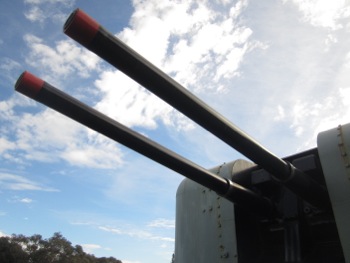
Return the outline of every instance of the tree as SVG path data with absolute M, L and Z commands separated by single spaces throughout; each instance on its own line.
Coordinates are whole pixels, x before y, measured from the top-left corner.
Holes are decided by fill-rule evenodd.
M 103 258 L 98 258 L 96 262 L 97 263 L 122 263 L 121 261 L 116 259 L 112 257 L 107 258 L 105 257 L 101 257 Z
M 0 262 L 5 263 L 27 263 L 28 261 L 28 254 L 23 251 L 21 246 L 15 243 L 10 242 L 8 237 L 0 237 Z
M 80 245 L 73 247 L 71 243 L 59 233 L 57 231 L 50 239 L 43 239 L 41 235 L 35 235 L 28 237 L 21 235 L 13 235 L 10 237 L 0 237 L 0 263 L 34 263 L 38 262 L 57 263 L 122 263 L 121 261 L 111 257 L 96 258 L 95 256 L 85 253 Z

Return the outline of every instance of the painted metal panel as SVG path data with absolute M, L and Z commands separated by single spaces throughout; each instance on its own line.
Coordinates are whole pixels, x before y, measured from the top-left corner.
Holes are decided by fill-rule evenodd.
M 176 232 L 175 255 L 175 263 L 191 263 L 195 262 L 208 263 L 220 263 L 225 262 L 238 263 L 236 240 L 236 234 L 234 212 L 234 205 L 214 192 L 188 179 L 184 179 L 180 185 L 177 192 L 176 207 Z M 249 162 L 241 160 L 237 160 L 211 169 L 210 171 L 223 177 L 231 179 L 234 173 L 253 165 Z
M 346 263 L 350 263 L 350 124 L 346 124 L 346 125 L 320 133 L 317 140 L 318 144 L 318 149 L 321 162 L 333 210 L 339 235 L 342 245 L 344 255 Z

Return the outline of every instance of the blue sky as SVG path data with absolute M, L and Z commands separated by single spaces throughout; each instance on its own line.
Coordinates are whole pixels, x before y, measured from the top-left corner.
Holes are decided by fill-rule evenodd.
M 82 244 L 85 250 L 98 256 L 113 256 L 127 263 L 164 263 L 170 261 L 174 246 L 176 189 L 183 177 L 84 127 L 14 92 L 14 82 L 23 71 L 27 70 L 119 121 L 204 167 L 208 168 L 243 157 L 125 76 L 64 35 L 62 31 L 63 24 L 71 12 L 78 7 L 82 9 L 105 27 L 202 99 L 277 155 L 281 157 L 316 146 L 318 132 L 349 122 L 350 116 L 350 1 L 278 0 L 257 1 L 205 0 L 135 0 L 131 1 L 93 0 L 16 0 L 0 1 L 0 235 L 21 234 L 40 234 L 46 238 L 59 231 L 74 244 Z

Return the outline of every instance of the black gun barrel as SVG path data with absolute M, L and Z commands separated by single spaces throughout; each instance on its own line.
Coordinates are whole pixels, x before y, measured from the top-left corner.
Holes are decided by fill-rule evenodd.
M 328 194 L 325 188 L 321 186 L 301 171 L 289 163 L 276 156 L 261 145 L 217 112 L 170 77 L 125 44 L 90 17 L 81 10 L 77 8 L 69 17 L 64 26 L 64 32 L 69 36 L 108 62 L 165 101 L 210 132 L 244 155 L 251 160 L 272 174 L 275 179 L 281 182 L 296 194 L 306 201 L 316 206 L 321 207 L 328 206 L 329 201 Z
M 216 192 L 220 195 L 240 206 L 246 207 L 252 212 L 264 216 L 271 216 L 273 212 L 273 206 L 269 200 L 256 194 L 252 191 L 237 184 L 229 180 L 212 173 L 204 168 L 194 163 L 144 136 L 126 127 L 114 120 L 54 87 L 28 72 L 23 72 L 15 84 L 15 90 L 43 104 L 100 133 L 113 140 L 118 142 L 155 161 Z

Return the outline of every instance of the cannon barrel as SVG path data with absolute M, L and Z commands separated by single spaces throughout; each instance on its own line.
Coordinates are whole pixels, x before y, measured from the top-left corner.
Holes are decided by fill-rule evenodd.
M 113 140 L 118 142 L 155 161 L 216 192 L 227 199 L 237 204 L 248 208 L 252 212 L 262 216 L 271 216 L 274 209 L 269 199 L 260 196 L 252 191 L 237 184 L 229 180 L 216 175 L 170 150 L 123 125 L 54 87 L 28 72 L 23 72 L 15 84 L 15 90 L 43 104 L 100 133 Z
M 105 29 L 97 22 L 86 14 L 81 9 L 76 9 L 69 17 L 64 26 L 64 32 L 69 36 L 108 62 L 181 112 L 257 164 L 263 168 L 271 174 L 275 180 L 279 181 L 296 194 L 306 201 L 318 207 L 326 207 L 329 203 L 328 193 L 324 187 L 320 185 L 311 178 L 291 164 L 279 158 L 265 148 L 194 95 L 170 77 L 125 44 L 112 34 Z

